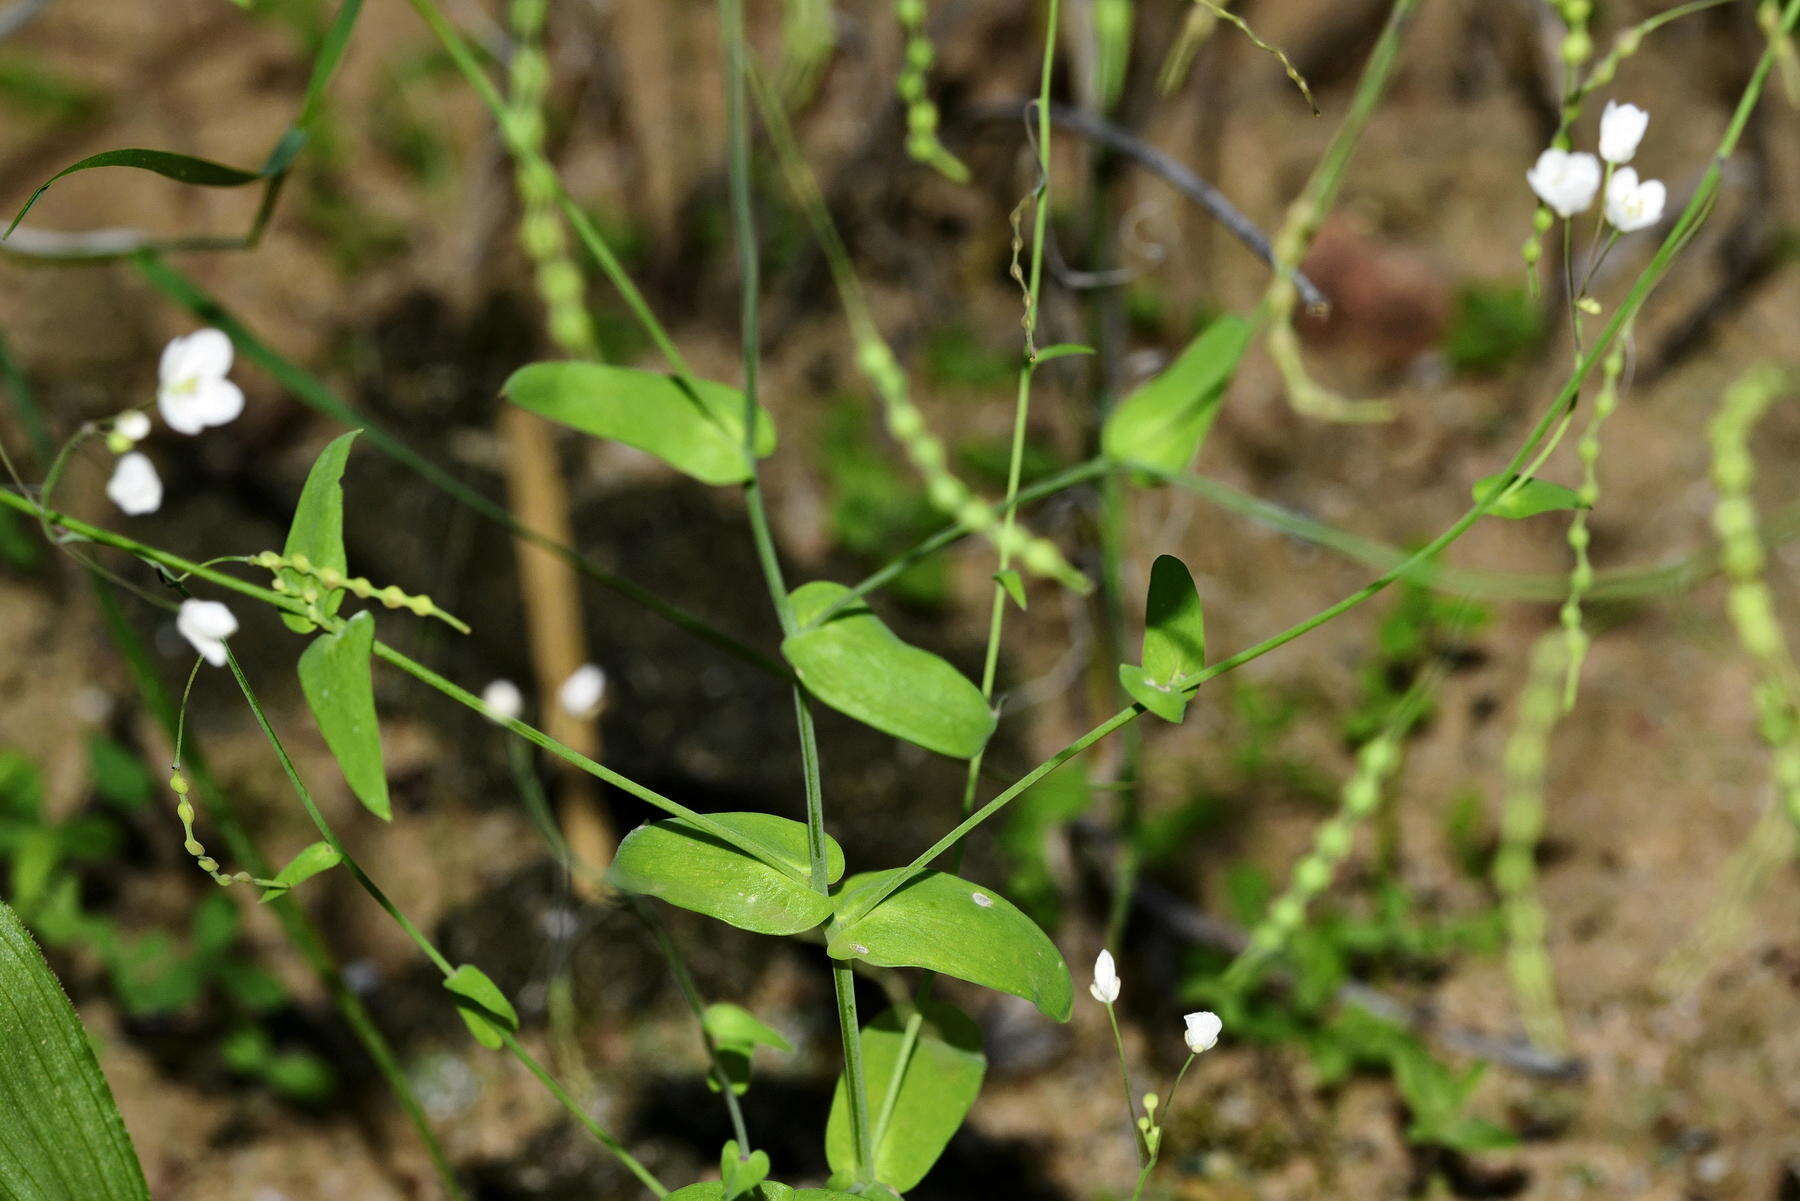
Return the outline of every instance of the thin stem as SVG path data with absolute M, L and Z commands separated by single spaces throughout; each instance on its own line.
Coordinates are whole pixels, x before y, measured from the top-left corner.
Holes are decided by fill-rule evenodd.
M 739 1098 L 721 1057 L 717 1045 L 705 1023 L 705 1007 L 685 959 L 666 926 L 649 901 L 630 895 L 629 901 L 634 911 L 651 931 L 694 1018 L 709 1062 L 711 1072 L 726 1105 L 741 1156 L 747 1158 L 752 1148 Z
M 457 970 L 426 935 L 396 905 L 372 879 L 343 844 L 317 806 L 256 697 L 235 655 L 227 649 L 227 663 L 256 721 L 277 758 L 289 782 L 321 837 L 341 855 L 341 864 L 372 899 L 389 915 L 447 981 Z M 669 1190 L 567 1094 L 560 1084 L 525 1050 L 511 1030 L 494 1027 L 513 1056 L 535 1074 L 564 1107 L 641 1182 L 659 1198 L 668 1195 Z
M 1137 1124 L 1138 1117 L 1134 1091 L 1131 1081 L 1121 1032 L 1117 1018 L 1114 1004 L 1108 1002 L 1105 1006 L 1108 1017 L 1120 1071 L 1128 1128 L 1132 1135 L 1140 1166 L 1146 1169 L 1150 1161 L 1144 1133 Z

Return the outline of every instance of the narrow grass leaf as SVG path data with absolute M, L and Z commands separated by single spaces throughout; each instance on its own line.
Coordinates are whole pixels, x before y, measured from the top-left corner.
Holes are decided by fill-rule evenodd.
M 62 988 L 12 909 L 0 902 L 0 1196 L 9 1201 L 149 1201 L 149 1191 L 130 1140 L 88 1038 Z

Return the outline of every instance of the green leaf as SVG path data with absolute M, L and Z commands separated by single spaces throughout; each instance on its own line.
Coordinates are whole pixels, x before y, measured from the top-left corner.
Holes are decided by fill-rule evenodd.
M 1071 343 L 1061 343 L 1038 349 L 1032 361 L 1034 365 L 1040 364 L 1063 357 L 1092 355 L 1096 352 L 1091 346 Z
M 853 1194 L 827 1189 L 795 1189 L 773 1181 L 763 1181 L 750 1195 L 758 1201 L 868 1201 Z M 724 1201 L 724 1188 L 720 1181 L 707 1181 L 686 1186 L 668 1194 L 664 1201 Z
M 1146 599 L 1145 631 L 1142 646 L 1142 663 L 1145 675 L 1152 681 L 1165 684 L 1200 670 L 1205 666 L 1205 634 L 1203 613 L 1195 584 L 1186 566 L 1174 556 L 1160 555 L 1154 562 Z
M 302 490 L 284 548 L 285 557 L 304 555 L 314 568 L 330 568 L 342 573 L 348 569 L 343 539 L 343 498 L 341 479 L 352 444 L 359 431 L 352 430 L 329 443 L 314 462 Z M 289 594 L 299 594 L 307 589 L 320 587 L 316 578 L 290 569 L 282 569 L 277 574 Z M 324 593 L 319 604 L 323 613 L 335 615 L 345 595 L 341 589 Z M 284 612 L 281 620 L 296 633 L 309 633 L 315 628 L 310 620 Z
M 149 1191 L 126 1130 L 88 1038 L 61 987 L 13 911 L 0 902 L 0 1115 L 0 1196 L 9 1201 L 149 1201 Z
M 1123 399 L 1107 417 L 1102 433 L 1102 451 L 1115 462 L 1135 462 L 1171 472 L 1184 471 L 1198 451 L 1251 336 L 1251 325 L 1239 317 L 1225 316 L 1210 324 L 1167 369 Z
M 862 913 L 860 898 L 874 895 L 906 868 L 855 875 L 845 882 L 836 899 L 837 916 L 828 930 L 828 954 L 839 959 L 857 958 L 878 966 L 923 968 L 1025 998 L 1054 1020 L 1068 1019 L 1073 989 L 1068 969 L 1054 945 L 1038 925 L 999 894 L 940 871 L 921 871 L 872 909 Z
M 56 173 L 34 191 L 8 227 L 5 236 L 9 236 L 43 194 L 55 183 L 71 174 L 92 169 L 117 166 L 146 170 L 183 184 L 206 187 L 229 188 L 257 182 L 265 178 L 265 171 L 247 171 L 192 156 L 152 149 L 125 148 L 98 153 L 83 159 Z
M 871 1121 L 878 1120 L 897 1074 L 901 1077 L 890 1117 L 874 1145 L 873 1178 L 903 1194 L 917 1186 L 936 1162 L 976 1101 L 986 1069 L 979 1029 L 970 1018 L 947 1004 L 929 1001 L 920 1007 L 922 1017 L 914 1043 L 902 1067 L 899 1056 L 906 1043 L 907 1019 L 890 1009 L 861 1031 L 861 1045 Z M 849 1115 L 849 1095 L 841 1075 L 832 1102 L 826 1133 L 826 1154 L 835 1175 L 854 1179 L 859 1167 Z
M 788 936 L 816 927 L 831 915 L 831 901 L 808 886 L 681 818 L 670 818 L 640 826 L 621 841 L 607 878 L 622 891 L 655 897 L 753 932 Z M 805 825 L 763 812 L 727 812 L 708 815 L 713 822 L 764 847 L 805 879 L 809 866 Z M 828 881 L 838 881 L 845 867 L 842 852 L 835 840 L 827 839 Z
M 329 843 L 321 841 L 309 845 L 296 854 L 274 879 L 278 887 L 265 889 L 261 900 L 265 902 L 275 899 L 300 883 L 336 866 L 342 861 L 342 854 Z
M 1119 680 L 1132 699 L 1150 712 L 1171 723 L 1178 724 L 1182 721 L 1189 698 L 1186 694 L 1170 686 L 1153 682 L 1143 668 L 1129 664 L 1120 664 L 1118 668 Z
M 745 1155 L 735 1139 L 725 1143 L 720 1159 L 722 1201 L 734 1201 L 748 1193 L 766 1180 L 771 1166 L 767 1151 L 757 1150 Z
M 502 393 L 511 402 L 540 415 L 598 437 L 619 441 L 656 456 L 686 474 L 709 484 L 741 483 L 750 477 L 743 453 L 745 399 L 740 390 L 711 381 L 694 380 L 692 395 L 676 378 L 652 372 L 588 362 L 543 362 L 520 368 L 503 384 Z M 761 458 L 773 452 L 776 442 L 775 430 L 765 410 L 758 406 L 754 452 Z
M 716 1056 L 735 1094 L 742 1095 L 749 1087 L 752 1055 L 757 1046 L 766 1046 L 790 1054 L 793 1048 L 786 1039 L 743 1008 L 729 1003 L 716 1003 L 703 1010 L 702 1024 L 713 1043 Z M 709 1074 L 708 1085 L 714 1092 L 719 1090 L 718 1081 Z
M 1564 486 L 1532 477 L 1526 477 L 1521 484 L 1505 495 L 1487 511 L 1492 515 L 1513 519 L 1520 519 L 1555 511 L 1590 508 L 1577 492 Z M 1509 473 L 1503 472 L 1481 479 L 1472 488 L 1473 499 L 1478 503 L 1484 502 L 1517 477 Z
M 366 807 L 384 821 L 391 820 L 391 807 L 382 759 L 379 725 L 375 711 L 370 663 L 374 634 L 374 618 L 365 610 L 352 617 L 341 632 L 320 634 L 302 653 L 298 667 L 302 690 L 324 737 L 351 788 Z
M 997 572 L 993 577 L 1004 589 L 1021 611 L 1027 610 L 1027 596 L 1020 573 L 1013 569 Z
M 444 981 L 444 987 L 456 996 L 459 1013 L 478 1042 L 491 1049 L 498 1049 L 503 1043 L 502 1032 L 514 1032 L 519 1028 L 517 1013 L 508 999 L 484 972 L 472 965 L 462 964 Z
M 804 628 L 852 593 L 850 589 L 826 580 L 804 584 L 791 594 L 795 620 L 800 628 L 782 642 L 782 652 L 810 693 L 825 704 L 890 735 L 954 758 L 970 758 L 981 750 L 994 729 L 995 716 L 979 689 L 946 660 L 902 641 L 859 600 L 815 628 Z

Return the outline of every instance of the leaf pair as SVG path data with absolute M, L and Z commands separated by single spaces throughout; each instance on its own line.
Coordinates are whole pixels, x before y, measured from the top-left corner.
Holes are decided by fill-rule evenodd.
M 756 933 L 784 936 L 810 930 L 828 921 L 828 953 L 838 959 L 860 959 L 876 965 L 923 968 L 1023 997 L 1056 1021 L 1068 1018 L 1072 990 L 1068 970 L 1052 942 L 1031 919 L 998 894 L 945 872 L 922 871 L 866 912 L 862 902 L 886 890 L 894 872 L 864 873 L 851 878 L 827 895 L 808 887 L 806 829 L 800 822 L 762 813 L 710 814 L 712 822 L 771 851 L 786 871 L 764 862 L 681 819 L 664 819 L 641 826 L 621 841 L 607 878 L 623 891 L 655 897 Z M 828 883 L 837 884 L 845 868 L 841 848 L 828 838 Z
M 1177 724 L 1182 720 L 1189 697 L 1175 682 L 1202 669 L 1205 664 L 1204 618 L 1196 587 L 1186 566 L 1173 556 L 1161 555 L 1154 562 L 1148 589 L 1141 666 L 1122 664 L 1118 667 L 1120 682 L 1132 699 L 1165 720 Z

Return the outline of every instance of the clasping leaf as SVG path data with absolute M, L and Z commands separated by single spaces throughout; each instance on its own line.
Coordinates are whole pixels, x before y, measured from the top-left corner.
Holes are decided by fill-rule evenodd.
M 639 827 L 622 840 L 606 876 L 615 887 L 634 894 L 650 896 L 754 932 L 785 937 L 816 927 L 831 915 L 832 900 L 801 882 L 806 878 L 809 861 L 805 825 L 789 819 L 757 812 L 709 814 L 712 822 L 768 850 L 795 870 L 790 876 L 681 818 L 662 819 Z M 836 841 L 827 838 L 828 881 L 835 882 L 844 870 L 844 856 Z
M 1251 337 L 1251 325 L 1237 316 L 1219 318 L 1189 344 L 1169 367 L 1122 400 L 1107 418 L 1102 431 L 1102 452 L 1116 463 L 1137 463 L 1171 472 L 1184 471 L 1195 456 L 1218 411 L 1219 404 Z

